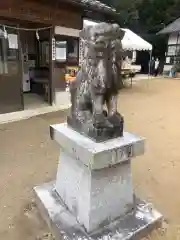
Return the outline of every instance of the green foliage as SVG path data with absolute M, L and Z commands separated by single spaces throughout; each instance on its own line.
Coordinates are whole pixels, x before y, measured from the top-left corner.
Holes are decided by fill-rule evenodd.
M 104 3 L 114 6 L 119 14 L 118 20 L 121 26 L 129 28 L 137 33 L 138 33 L 148 41 L 149 41 L 153 44 L 154 48 L 155 55 L 159 56 L 163 55 L 166 49 L 166 36 L 157 36 L 156 33 L 162 29 L 168 24 L 176 19 L 180 17 L 180 0 L 103 0 Z
M 118 13 L 119 13 L 119 21 L 122 26 L 130 27 L 128 26 L 131 25 L 136 27 L 138 23 L 138 26 L 139 30 L 142 30 L 148 33 L 156 33 L 166 25 L 171 22 L 175 20 L 176 18 L 180 17 L 180 1 L 178 0 L 102 0 L 103 2 L 116 8 Z

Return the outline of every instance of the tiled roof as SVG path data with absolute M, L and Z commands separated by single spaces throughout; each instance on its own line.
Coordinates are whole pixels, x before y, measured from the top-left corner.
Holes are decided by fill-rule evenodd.
M 174 32 L 180 32 L 180 18 L 179 18 L 173 22 L 159 32 L 158 34 L 166 34 Z
M 116 10 L 115 9 L 111 7 L 106 4 L 102 3 L 101 1 L 95 0 L 69 0 L 69 2 L 76 4 L 78 4 L 84 7 L 85 8 L 102 12 L 112 13 L 116 13 Z

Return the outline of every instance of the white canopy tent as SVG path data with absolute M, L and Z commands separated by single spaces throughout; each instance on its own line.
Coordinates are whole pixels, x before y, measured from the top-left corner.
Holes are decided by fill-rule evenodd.
M 133 51 L 133 56 L 135 52 L 135 56 L 136 55 L 136 51 L 149 51 L 150 53 L 150 62 L 152 57 L 152 52 L 153 46 L 142 38 L 130 30 L 130 29 L 123 28 L 121 29 L 125 31 L 124 39 L 123 37 L 122 41 L 122 45 L 124 50 Z M 96 23 L 98 22 L 87 20 L 89 19 L 84 19 L 83 22 L 83 27 L 89 26 L 93 26 L 99 23 Z M 150 63 L 149 65 L 149 75 L 150 73 Z
M 146 51 L 152 51 L 152 45 L 139 36 L 133 32 L 131 30 L 122 28 L 125 32 L 124 38 L 122 40 L 123 49 L 129 50 Z

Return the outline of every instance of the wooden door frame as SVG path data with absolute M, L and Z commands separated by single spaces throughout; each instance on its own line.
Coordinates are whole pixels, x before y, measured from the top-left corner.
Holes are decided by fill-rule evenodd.
M 21 93 L 21 103 L 24 111 L 25 108 L 24 103 L 24 99 L 23 84 L 23 58 L 22 49 L 22 45 L 20 36 L 20 32 L 21 31 L 17 30 L 18 36 L 18 43 L 19 49 L 18 47 L 19 51 L 19 64 L 20 68 L 21 80 L 20 95 Z
M 13 95 L 13 94 L 8 98 L 14 99 L 14 103 L 12 100 L 12 104 L 7 102 L 7 107 L 6 106 L 6 99 L 5 101 L 4 108 L 5 109 L 7 108 L 7 111 L 5 110 L 2 110 L 2 114 L 5 113 L 24 110 L 23 87 L 22 89 L 22 63 L 21 48 L 21 44 L 19 36 L 19 32 L 17 29 L 11 30 L 13 29 L 6 28 L 7 34 L 13 34 L 17 35 L 17 42 L 18 46 L 16 50 L 16 60 L 12 60 L 15 61 L 16 61 L 17 67 L 17 74 L 11 76 L 10 74 L 9 76 L 9 71 L 11 71 L 8 66 L 8 71 L 7 73 L 3 72 L 1 75 L 1 79 L 3 83 L 4 80 L 7 84 L 4 90 L 5 91 L 6 87 L 11 89 L 11 86 L 8 87 L 8 80 L 9 82 L 11 77 L 12 79 L 11 83 L 12 82 L 14 81 L 15 84 L 17 84 L 17 89 L 14 89 L 14 91 L 18 91 L 18 94 Z M 3 38 L 2 42 L 3 48 L 2 53 L 4 57 L 3 56 L 3 61 L 4 63 L 4 58 L 6 55 L 9 48 L 8 43 L 8 39 Z M 8 21 L 8 25 L 13 25 L 16 29 L 17 25 L 13 24 L 10 20 L 2 20 L 1 18 L 0 23 L 1 25 L 6 24 L 6 26 Z M 8 54 L 7 56 L 7 64 L 8 64 L 10 60 L 8 60 Z M 10 93 L 9 93 L 7 89 L 7 98 Z M 2 98 L 3 101 L 2 102 L 4 101 Z
M 48 97 L 48 103 L 51 105 L 53 105 L 53 85 L 52 87 L 53 83 L 53 78 L 54 66 L 54 62 L 52 58 L 52 40 L 54 37 L 54 27 L 53 25 L 51 29 L 50 27 L 49 38 L 49 82 Z

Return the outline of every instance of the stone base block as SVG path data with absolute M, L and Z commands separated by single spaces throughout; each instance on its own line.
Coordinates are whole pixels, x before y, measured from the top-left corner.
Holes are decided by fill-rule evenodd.
M 74 129 L 76 131 L 90 138 L 96 142 L 101 142 L 109 140 L 115 138 L 122 137 L 123 135 L 124 120 L 122 116 L 119 115 L 119 119 L 114 121 L 113 117 L 106 119 L 115 127 L 111 128 L 106 127 L 102 128 L 103 127 L 99 128 L 94 126 L 93 122 L 86 124 L 84 122 L 77 120 L 79 119 L 74 119 L 74 117 L 68 117 L 67 120 L 68 125 Z
M 75 159 L 81 162 L 91 170 L 96 170 L 104 168 L 115 165 L 136 157 L 144 154 L 144 149 L 145 139 L 143 138 L 127 132 L 123 132 L 123 137 L 113 139 L 101 143 L 97 143 L 91 139 L 80 134 L 69 127 L 68 127 L 66 123 L 59 124 L 50 126 L 50 133 L 52 140 L 54 140 L 60 145 L 60 149 L 62 150 Z
M 100 227 L 98 230 L 90 233 L 87 233 L 83 226 L 78 223 L 75 216 L 68 210 L 55 190 L 54 181 L 34 188 L 35 193 L 37 198 L 37 203 L 41 213 L 43 217 L 49 226 L 54 235 L 56 240 L 65 239 L 69 240 L 72 239 L 77 239 L 92 240 L 99 239 L 97 240 L 111 239 L 126 240 L 135 239 L 139 236 L 145 236 L 149 230 L 151 228 L 155 227 L 158 222 L 159 224 L 162 217 L 162 215 L 154 209 L 151 205 L 139 200 L 135 200 L 135 205 L 133 210 L 127 214 L 105 226 Z
M 59 143 L 60 147 L 60 155 L 55 187 L 56 191 L 67 207 L 76 218 L 78 222 L 84 226 L 87 232 L 91 232 L 99 228 L 103 225 L 107 225 L 115 219 L 120 217 L 132 210 L 134 206 L 133 189 L 131 171 L 131 164 L 132 158 L 144 153 L 144 139 L 133 134 L 124 132 L 123 137 L 116 138 L 102 143 L 98 143 L 84 136 L 68 127 L 67 124 L 60 124 L 51 126 L 51 137 Z
M 100 170 L 92 171 L 81 162 L 73 158 L 61 150 L 60 158 L 55 186 L 56 191 L 68 208 L 81 224 L 83 224 L 87 231 L 90 232 L 96 230 L 103 224 L 107 224 L 118 217 L 132 210 L 134 206 L 133 191 L 131 172 L 130 160 L 123 163 L 115 165 L 115 167 L 104 168 Z

